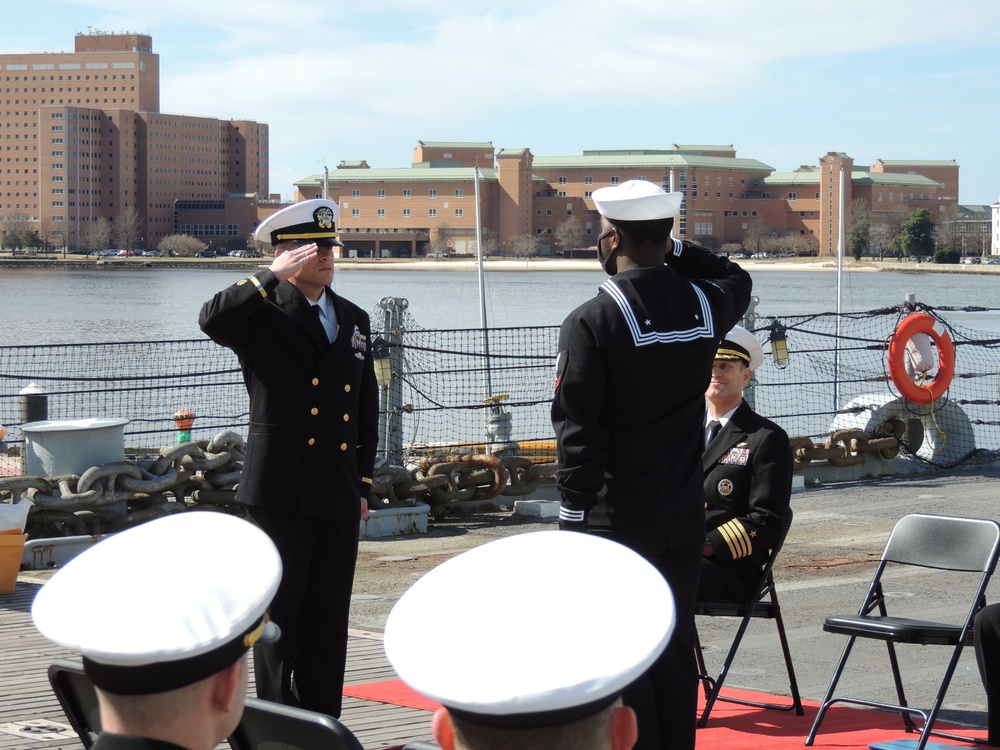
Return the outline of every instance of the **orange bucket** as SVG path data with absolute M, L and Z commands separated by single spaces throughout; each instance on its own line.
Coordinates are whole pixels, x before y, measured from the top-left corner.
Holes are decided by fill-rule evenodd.
M 13 593 L 19 572 L 27 535 L 16 532 L 0 532 L 0 595 Z

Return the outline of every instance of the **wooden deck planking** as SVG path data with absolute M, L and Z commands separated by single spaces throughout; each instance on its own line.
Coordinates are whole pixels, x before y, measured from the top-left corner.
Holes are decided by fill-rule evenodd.
M 44 740 L 36 734 L 16 734 L 0 731 L 0 750 L 79 750 L 81 743 L 69 727 L 69 723 L 48 683 L 47 667 L 55 659 L 76 656 L 46 640 L 37 632 L 30 618 L 31 603 L 42 581 L 33 581 L 30 575 L 22 574 L 12 595 L 0 595 L 0 730 L 19 722 L 60 725 L 70 731 L 71 736 Z M 366 749 L 375 750 L 416 740 L 431 740 L 431 712 L 345 696 L 341 721 L 355 734 Z M 397 678 L 385 657 L 380 634 L 351 631 L 345 682 L 351 684 L 376 682 Z M 95 607 L 101 595 L 95 589 Z

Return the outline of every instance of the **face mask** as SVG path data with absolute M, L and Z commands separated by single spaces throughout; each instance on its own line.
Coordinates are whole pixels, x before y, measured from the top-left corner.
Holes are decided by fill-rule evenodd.
M 605 273 L 610 276 L 614 276 L 618 270 L 611 270 L 607 267 L 610 260 L 617 252 L 617 248 L 608 253 L 606 256 L 603 256 L 601 250 L 601 242 L 607 237 L 614 232 L 614 229 L 610 229 L 599 237 L 597 241 L 598 258 Z

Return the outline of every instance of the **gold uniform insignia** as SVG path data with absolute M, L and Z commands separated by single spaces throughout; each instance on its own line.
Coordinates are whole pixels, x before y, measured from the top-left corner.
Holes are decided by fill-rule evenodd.
M 248 283 L 249 279 L 242 279 L 238 281 L 237 280 L 236 285 L 240 286 L 245 284 Z
M 728 479 L 723 479 L 718 482 L 717 489 L 720 495 L 727 496 L 731 494 L 734 488 L 732 481 Z
M 334 218 L 333 211 L 328 207 L 325 206 L 317 209 L 314 213 L 314 218 L 321 230 L 329 230 L 333 228 L 334 224 Z

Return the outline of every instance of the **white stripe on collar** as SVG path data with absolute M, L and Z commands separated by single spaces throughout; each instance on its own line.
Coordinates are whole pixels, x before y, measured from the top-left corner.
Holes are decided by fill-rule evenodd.
M 613 279 L 606 280 L 600 288 L 610 295 L 619 308 L 632 335 L 636 347 L 660 343 L 668 343 L 687 342 L 705 338 L 714 338 L 714 326 L 711 308 L 705 294 L 698 286 L 690 284 L 698 298 L 701 309 L 703 325 L 681 330 L 657 331 L 642 332 L 639 322 L 624 292 Z

